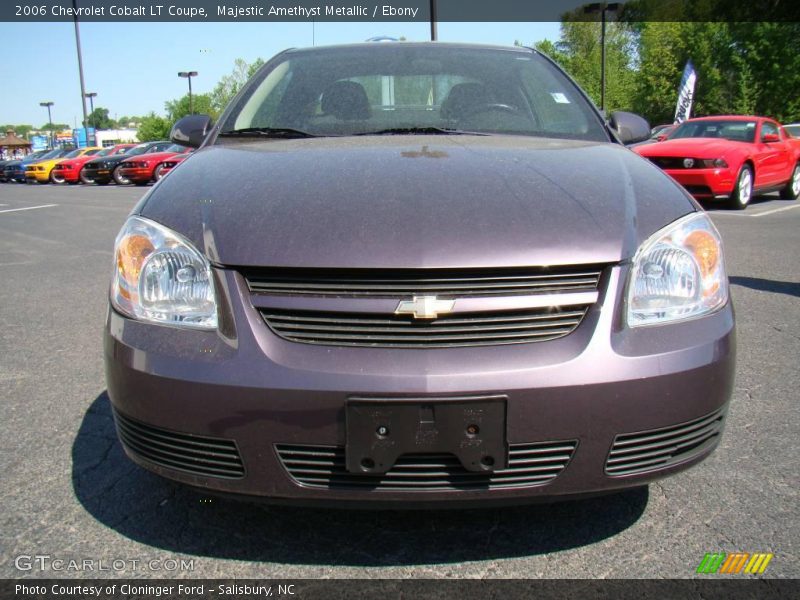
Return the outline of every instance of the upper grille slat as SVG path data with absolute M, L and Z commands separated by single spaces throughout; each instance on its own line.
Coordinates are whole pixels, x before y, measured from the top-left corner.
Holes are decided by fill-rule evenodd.
M 343 447 L 317 446 L 275 445 L 280 462 L 297 483 L 311 487 L 330 489 L 349 489 L 368 488 L 377 490 L 410 491 L 490 489 L 501 487 L 527 487 L 546 484 L 560 474 L 570 461 L 577 446 L 577 440 L 510 445 L 509 454 L 508 468 L 492 473 L 471 472 L 465 469 L 454 455 L 439 453 L 402 455 L 389 471 L 382 475 L 359 475 L 348 472 L 345 465 L 345 451 Z M 542 462 L 531 465 L 529 461 L 531 456 Z
M 349 296 L 392 297 L 426 293 L 444 297 L 464 297 L 550 293 L 561 291 L 596 290 L 603 267 L 595 266 L 581 267 L 560 267 L 532 269 L 450 270 L 347 270 L 327 269 L 323 270 L 299 269 L 246 270 L 244 274 L 251 292 L 266 294 L 289 295 L 311 295 L 345 297 Z

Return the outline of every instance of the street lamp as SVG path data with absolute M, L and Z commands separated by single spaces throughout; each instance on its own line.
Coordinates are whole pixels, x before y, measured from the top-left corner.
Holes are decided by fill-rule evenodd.
M 94 111 L 93 104 L 93 98 L 97 96 L 97 93 L 93 92 L 88 92 L 83 95 L 90 100 L 90 117 L 91 117 Z M 96 124 L 92 123 L 88 124 L 96 129 Z
M 192 87 L 191 80 L 192 77 L 196 77 L 199 73 L 195 71 L 191 71 L 185 72 L 183 71 L 178 73 L 179 77 L 188 79 L 189 98 L 190 110 L 190 114 L 193 114 Z
M 50 142 L 51 148 L 54 144 L 53 139 L 53 131 L 51 113 L 51 108 L 55 103 L 51 101 L 47 101 L 45 102 L 39 102 L 40 106 L 47 108 L 48 116 L 48 124 L 50 135 Z
M 584 7 L 584 12 L 588 14 L 591 13 L 601 13 L 601 90 L 600 107 L 601 111 L 605 111 L 605 48 L 606 26 L 606 12 L 615 12 L 619 10 L 619 3 L 593 3 Z

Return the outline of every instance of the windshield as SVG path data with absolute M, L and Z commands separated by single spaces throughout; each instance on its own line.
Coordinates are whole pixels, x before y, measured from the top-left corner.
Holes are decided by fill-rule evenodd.
M 182 153 L 187 151 L 189 149 L 188 148 L 182 145 L 178 144 L 174 144 L 170 146 L 164 151 L 169 152 Z
M 784 128 L 788 134 L 792 137 L 796 138 L 800 138 L 800 125 L 788 125 L 790 126 L 785 126 Z
M 755 140 L 756 121 L 714 119 L 710 120 L 687 121 L 682 124 L 669 136 L 670 140 L 685 138 L 718 138 L 751 143 Z
M 153 146 L 149 143 L 144 143 L 129 149 L 128 151 L 124 153 L 127 156 L 132 156 L 142 154 L 148 151 Z
M 222 134 L 238 130 L 265 129 L 294 130 L 313 135 L 361 135 L 374 133 L 437 132 L 452 130 L 493 134 L 510 134 L 609 141 L 600 119 L 575 85 L 547 60 L 532 51 L 393 43 L 318 49 L 286 53 L 278 64 L 257 74 L 221 126 Z
M 81 155 L 82 151 L 81 149 L 76 149 L 66 154 L 64 158 L 69 159 L 77 157 Z
M 62 155 L 62 150 L 58 149 L 54 149 L 34 158 L 45 160 L 58 157 Z

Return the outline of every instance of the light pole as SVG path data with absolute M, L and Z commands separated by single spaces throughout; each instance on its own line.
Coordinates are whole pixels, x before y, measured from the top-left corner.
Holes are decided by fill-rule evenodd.
M 51 101 L 46 101 L 44 102 L 39 102 L 40 106 L 47 108 L 48 116 L 48 124 L 50 136 L 50 144 L 51 148 L 54 144 L 53 139 L 53 133 L 51 113 L 51 107 L 55 103 Z
M 430 0 L 430 21 L 431 37 L 431 41 L 437 41 L 438 37 L 437 26 L 436 0 Z
M 593 3 L 584 7 L 584 13 L 595 13 L 599 12 L 601 15 L 601 79 L 600 102 L 600 107 L 601 111 L 605 111 L 605 48 L 606 26 L 606 12 L 617 12 L 619 8 L 619 3 Z
M 82 124 L 85 132 L 87 145 L 94 145 L 95 141 L 94 136 L 88 136 L 88 130 L 87 115 L 85 101 L 85 85 L 82 60 L 82 55 L 78 19 L 77 0 L 72 0 L 74 12 L 74 26 L 79 75 L 81 94 L 82 111 L 83 119 Z
M 91 118 L 94 111 L 93 104 L 93 98 L 97 96 L 97 93 L 93 92 L 88 92 L 83 95 L 88 98 L 89 98 L 90 102 L 90 112 L 89 117 Z M 96 129 L 96 124 L 92 122 L 88 123 L 88 125 Z
M 196 77 L 199 73 L 195 71 L 183 71 L 178 73 L 178 76 L 184 78 L 188 78 L 189 100 L 189 106 L 190 114 L 193 114 L 192 87 L 191 80 L 192 77 Z

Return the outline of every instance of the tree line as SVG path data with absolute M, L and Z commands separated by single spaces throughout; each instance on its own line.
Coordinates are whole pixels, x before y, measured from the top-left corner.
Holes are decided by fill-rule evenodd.
M 611 22 L 606 25 L 606 111 L 631 110 L 647 118 L 652 124 L 673 122 L 681 74 L 687 61 L 691 60 L 697 73 L 697 79 L 692 116 L 720 114 L 753 114 L 772 117 L 784 123 L 800 121 L 800 22 L 673 22 Z M 600 24 L 583 19 L 562 22 L 559 40 L 537 42 L 534 47 L 553 58 L 572 76 L 599 106 L 600 96 Z

